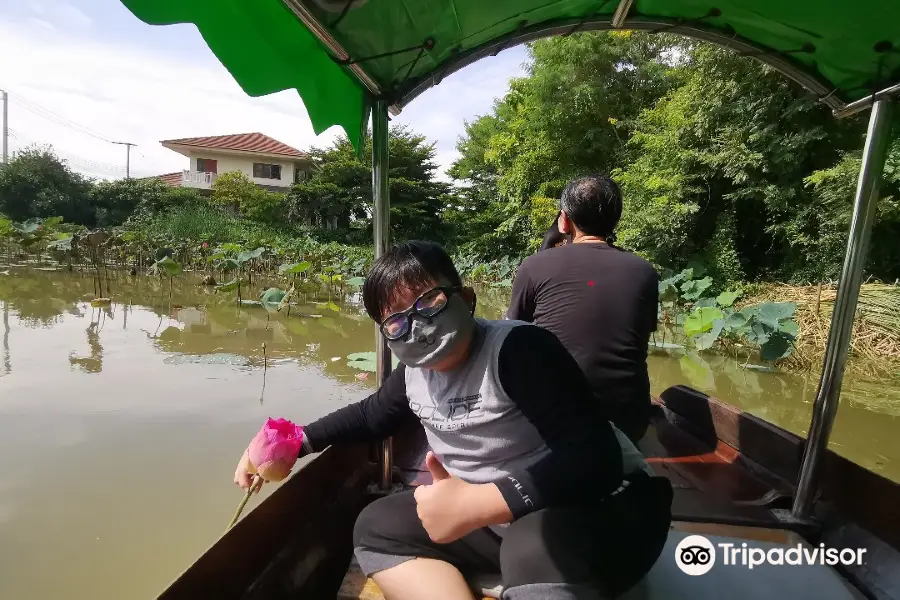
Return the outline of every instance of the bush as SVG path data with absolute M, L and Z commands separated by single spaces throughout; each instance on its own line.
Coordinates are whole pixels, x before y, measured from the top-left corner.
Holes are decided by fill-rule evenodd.
M 243 199 L 240 206 L 241 215 L 251 220 L 271 226 L 278 226 L 284 222 L 283 216 L 285 212 L 285 195 L 280 193 L 272 192 L 262 190 L 259 192 Z
M 223 209 L 205 204 L 191 203 L 179 207 L 173 208 L 153 216 L 136 226 L 154 234 L 174 239 L 183 239 L 195 241 L 207 241 L 217 243 L 247 238 L 246 224 L 236 217 L 228 213 Z

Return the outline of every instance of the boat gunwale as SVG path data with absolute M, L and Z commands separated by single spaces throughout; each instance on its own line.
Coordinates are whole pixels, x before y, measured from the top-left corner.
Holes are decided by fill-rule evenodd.
M 193 563 L 173 580 L 158 597 L 158 600 L 192 600 L 199 597 L 232 598 L 241 598 L 254 584 L 296 533 L 309 519 L 308 515 L 324 509 L 335 496 L 355 474 L 367 475 L 371 467 L 368 457 L 368 447 L 363 444 L 351 444 L 344 446 L 332 446 L 315 455 L 272 493 L 214 541 Z
M 789 529 L 801 534 L 812 543 L 824 543 L 830 547 L 865 548 L 870 552 L 864 565 L 837 565 L 838 572 L 871 598 L 900 598 L 900 579 L 891 576 L 900 564 L 900 520 L 894 518 L 896 506 L 900 506 L 900 484 L 867 469 L 827 449 L 823 461 L 823 485 L 818 496 L 814 512 L 809 519 L 796 519 L 788 510 L 769 505 L 770 522 L 739 518 L 728 521 L 712 517 L 673 515 L 675 520 Z M 661 394 L 655 406 L 663 411 L 665 421 L 708 445 L 714 435 L 715 444 L 724 443 L 733 448 L 739 458 L 730 464 L 747 472 L 747 464 L 759 466 L 777 480 L 792 482 L 790 475 L 800 471 L 805 439 L 784 429 L 694 389 L 681 385 L 668 388 Z

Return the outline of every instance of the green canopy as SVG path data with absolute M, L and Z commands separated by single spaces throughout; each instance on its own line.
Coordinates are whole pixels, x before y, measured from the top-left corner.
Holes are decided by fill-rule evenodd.
M 900 4 L 876 0 L 549 0 L 121 0 L 137 17 L 150 24 L 194 23 L 214 53 L 249 95 L 257 96 L 292 88 L 299 91 L 317 133 L 335 124 L 342 126 L 354 144 L 358 144 L 372 98 L 384 98 L 397 109 L 447 74 L 479 58 L 515 44 L 553 34 L 618 27 L 651 31 L 669 31 L 711 41 L 758 58 L 800 83 L 834 109 L 898 82 L 900 73 Z

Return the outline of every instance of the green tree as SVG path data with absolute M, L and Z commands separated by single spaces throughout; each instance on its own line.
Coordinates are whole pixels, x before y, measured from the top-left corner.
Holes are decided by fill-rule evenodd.
M 581 174 L 608 171 L 620 164 L 627 152 L 626 145 L 632 122 L 645 106 L 663 95 L 674 82 L 671 53 L 682 45 L 676 38 L 627 32 L 587 33 L 539 41 L 529 46 L 528 76 L 511 81 L 508 93 L 494 105 L 493 112 L 469 123 L 457 146 L 461 156 L 449 172 L 467 187 L 456 208 L 447 215 L 459 236 L 455 239 L 461 250 L 486 258 L 497 258 L 498 254 L 520 254 L 535 246 L 538 238 L 550 223 L 551 215 L 546 222 L 537 223 L 547 215 L 545 203 L 532 208 L 533 199 L 557 198 L 568 181 Z
M 149 178 L 141 181 L 147 182 L 143 194 L 133 214 L 149 216 L 167 211 L 181 206 L 201 204 L 205 201 L 198 188 L 176 187 L 169 186 L 157 178 Z
M 799 264 L 796 269 L 799 278 L 807 280 L 838 279 L 844 255 L 852 211 L 852 206 L 861 160 L 861 151 L 846 152 L 832 167 L 815 171 L 804 180 L 815 201 L 800 207 L 790 215 L 790 219 L 779 224 L 779 229 L 790 242 L 797 256 L 810 257 L 808 262 Z M 895 127 L 892 133 L 893 141 L 889 149 L 882 182 L 881 195 L 877 205 L 877 219 L 874 225 L 868 256 L 868 267 L 871 273 L 886 281 L 896 281 L 900 276 L 900 217 L 900 127 Z
M 265 190 L 256 185 L 247 175 L 239 171 L 231 171 L 220 174 L 212 185 L 212 201 L 217 204 L 231 208 L 235 213 L 239 213 L 243 205 L 254 202 Z
M 260 188 L 260 192 L 251 195 L 245 198 L 240 207 L 241 216 L 245 218 L 272 226 L 278 226 L 284 224 L 285 194 L 276 192 L 270 192 Z
M 444 219 L 449 228 L 449 233 L 458 251 L 470 255 L 486 258 L 496 257 L 497 253 L 516 253 L 520 244 L 516 239 L 500 239 L 497 230 L 505 220 L 504 204 L 500 201 L 498 187 L 499 171 L 497 166 L 486 158 L 492 138 L 503 131 L 503 122 L 496 116 L 491 114 L 479 117 L 473 121 L 465 123 L 465 133 L 457 140 L 457 149 L 460 155 L 448 171 L 449 175 L 460 183 L 452 203 L 445 210 Z M 495 111 L 500 106 L 497 101 Z
M 497 115 L 505 124 L 505 135 L 495 136 L 488 148 L 487 159 L 495 163 L 500 171 L 499 190 L 510 198 L 526 200 L 535 194 L 557 196 L 572 177 L 589 172 L 607 172 L 621 163 L 630 122 L 643 109 L 665 93 L 670 85 L 668 55 L 681 44 L 677 38 L 630 32 L 589 33 L 543 40 L 529 46 L 530 61 L 527 77 L 511 81 L 509 92 L 497 108 Z
M 218 176 L 212 187 L 212 201 L 222 206 L 229 207 L 236 213 L 245 218 L 270 225 L 278 225 L 284 222 L 282 214 L 285 208 L 285 194 L 274 192 L 270 192 L 255 183 L 245 174 L 239 171 L 225 172 Z
M 154 178 L 145 179 L 127 179 L 99 182 L 92 189 L 90 198 L 94 209 L 96 225 L 103 227 L 122 224 L 129 218 L 142 203 L 157 206 L 164 205 L 163 199 L 171 189 L 161 180 Z
M 60 216 L 69 222 L 90 226 L 95 225 L 95 214 L 90 197 L 91 183 L 79 174 L 75 173 L 48 148 L 32 147 L 22 151 L 5 166 L 0 166 L 0 212 L 17 222 L 39 217 Z
M 330 229 L 346 233 L 352 227 L 369 238 L 373 202 L 371 188 L 371 136 L 367 136 L 362 159 L 357 155 L 347 139 L 341 136 L 330 148 L 310 151 L 317 166 L 309 181 L 294 185 L 286 200 L 287 210 L 294 224 Z M 450 185 L 435 180 L 434 145 L 428 143 L 424 137 L 402 126 L 393 126 L 390 131 L 389 144 L 389 161 L 392 237 L 396 240 L 419 238 L 443 240 L 445 228 L 441 218 L 442 209 L 450 202 Z
M 694 256 L 703 262 L 717 279 L 791 278 L 803 264 L 821 259 L 813 252 L 800 252 L 789 224 L 799 212 L 814 210 L 819 200 L 803 179 L 814 171 L 833 165 L 843 149 L 859 146 L 859 122 L 836 121 L 816 99 L 762 64 L 702 43 L 691 46 L 680 69 L 681 84 L 645 111 L 634 122 L 626 166 L 615 174 L 623 186 L 625 201 L 621 242 L 640 251 L 661 265 L 679 268 Z
M 345 137 L 340 137 L 330 147 L 323 149 L 314 148 L 309 152 L 316 166 L 309 180 L 294 185 L 286 198 L 287 213 L 292 224 L 304 226 L 319 230 L 334 230 L 345 232 L 351 227 L 351 222 L 364 220 L 368 217 L 367 203 L 371 202 L 371 169 L 366 161 L 360 160 L 352 146 Z
M 575 176 L 608 170 L 622 186 L 626 206 L 618 231 L 621 244 L 646 256 L 660 266 L 679 269 L 694 261 L 703 265 L 720 285 L 736 280 L 778 279 L 802 282 L 836 278 L 844 251 L 864 130 L 860 118 L 837 121 L 818 100 L 762 63 L 704 43 L 679 41 L 669 37 L 615 32 L 583 34 L 537 42 L 529 47 L 530 61 L 526 77 L 511 81 L 509 92 L 495 103 L 492 112 L 469 123 L 457 146 L 461 156 L 449 171 L 461 188 L 445 213 L 457 250 L 485 260 L 530 252 L 554 215 L 554 205 L 565 183 Z M 891 242 L 899 235 L 900 147 L 891 148 L 870 260 L 871 274 L 891 281 L 899 275 L 900 253 Z

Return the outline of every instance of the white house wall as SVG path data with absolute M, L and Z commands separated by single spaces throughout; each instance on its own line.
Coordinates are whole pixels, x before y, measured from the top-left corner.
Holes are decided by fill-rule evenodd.
M 197 159 L 208 159 L 217 161 L 217 174 L 221 175 L 227 172 L 239 171 L 243 173 L 255 183 L 260 185 L 275 186 L 289 188 L 294 182 L 294 175 L 295 163 L 267 158 L 242 157 L 205 151 L 190 154 L 190 171 L 197 172 Z M 281 165 L 281 180 L 253 177 L 253 163 Z M 207 185 L 198 185 L 196 187 L 210 187 Z

